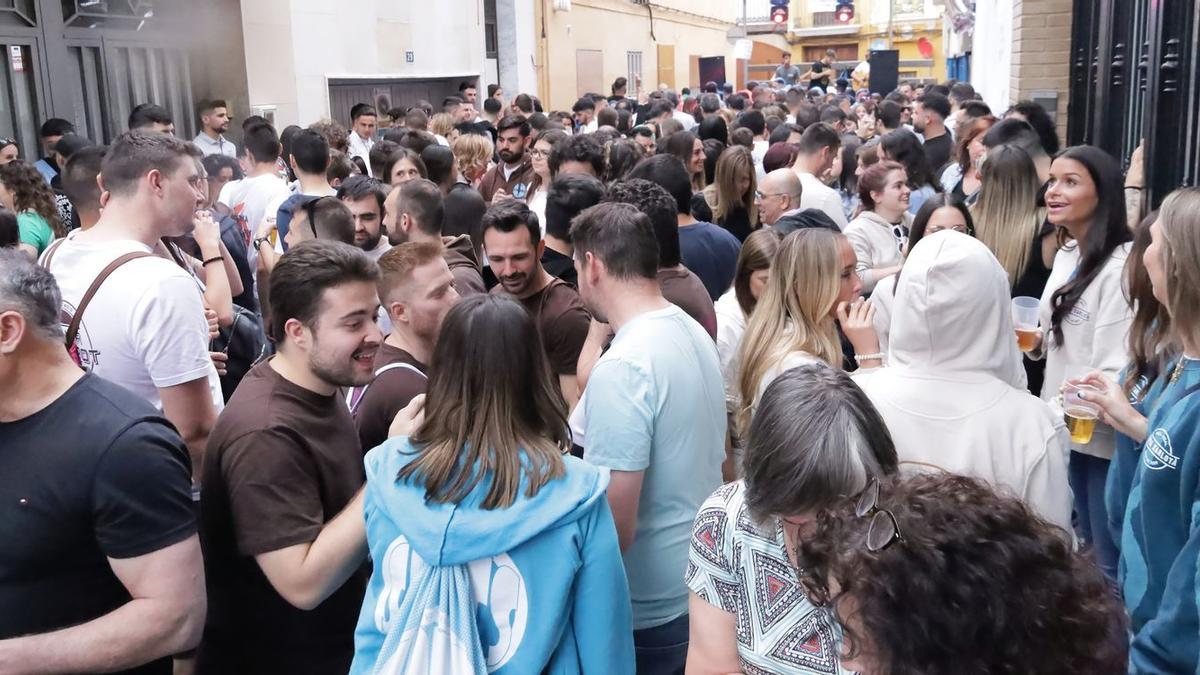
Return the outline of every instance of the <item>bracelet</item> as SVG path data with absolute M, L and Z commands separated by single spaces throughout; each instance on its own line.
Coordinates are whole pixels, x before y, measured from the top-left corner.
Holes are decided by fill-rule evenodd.
M 211 263 L 216 262 L 223 261 L 224 259 L 223 255 L 219 255 L 202 261 L 202 266 L 206 266 Z
M 859 363 L 863 361 L 876 360 L 882 361 L 885 355 L 881 352 L 878 353 L 857 355 L 854 356 L 855 363 Z
M 1140 191 L 1145 189 L 1145 187 L 1143 186 L 1132 186 L 1126 185 L 1125 184 L 1124 189 L 1129 190 L 1136 190 Z

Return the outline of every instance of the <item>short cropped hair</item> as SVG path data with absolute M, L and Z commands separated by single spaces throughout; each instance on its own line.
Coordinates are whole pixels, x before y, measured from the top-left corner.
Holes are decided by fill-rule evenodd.
M 531 127 L 526 117 L 513 114 L 515 115 L 507 115 L 499 120 L 496 126 L 497 134 L 501 133 L 507 130 L 517 128 L 522 137 L 528 137 L 531 132 Z
M 377 284 L 377 289 L 381 304 L 387 305 L 396 300 L 397 291 L 410 281 L 413 271 L 418 268 L 440 258 L 443 254 L 443 247 L 440 242 L 424 241 L 416 242 L 410 241 L 391 248 L 378 259 L 380 274 Z
M 596 177 L 602 175 L 604 170 L 604 162 L 603 149 L 594 137 L 588 134 L 584 134 L 569 137 L 555 144 L 548 159 L 548 164 L 552 175 L 556 175 L 564 162 L 571 161 L 585 162 L 591 165 L 595 172 Z
M 951 111 L 951 104 L 949 99 L 937 93 L 926 93 L 915 100 L 922 105 L 924 109 L 935 112 L 944 120 L 950 117 Z
M 295 319 L 312 329 L 321 311 L 326 290 L 346 283 L 359 282 L 377 283 L 379 273 L 378 266 L 360 248 L 340 242 L 317 239 L 305 241 L 292 247 L 282 256 L 270 275 L 268 300 L 269 304 L 270 336 L 277 344 L 287 341 L 284 327 L 289 320 Z
M 484 235 L 490 229 L 495 229 L 504 233 L 509 233 L 523 227 L 528 231 L 531 243 L 535 246 L 541 239 L 541 227 L 537 215 L 523 201 L 511 199 L 501 201 L 489 207 L 483 216 L 481 223 Z
M 417 228 L 425 234 L 440 236 L 444 212 L 443 197 L 439 187 L 429 179 L 416 179 L 407 182 L 396 188 L 399 192 L 396 202 L 397 215 L 406 214 L 415 221 Z
M 336 194 L 337 198 L 343 201 L 350 201 L 355 202 L 372 197 L 376 199 L 381 215 L 384 210 L 384 203 L 391 187 L 378 179 L 366 176 L 351 176 L 338 187 Z
M 643 179 L 630 179 L 616 182 L 609 186 L 603 202 L 625 203 L 633 206 L 650 218 L 658 245 L 658 265 L 660 269 L 673 268 L 681 263 L 681 254 L 675 201 L 669 193 L 659 185 Z
M 89 146 L 78 151 L 71 155 L 62 171 L 61 178 L 62 189 L 77 211 L 99 211 L 101 193 L 96 180 L 101 171 L 102 164 L 108 148 L 104 146 Z M 222 155 L 226 159 L 233 160 Z
M 306 174 L 314 174 L 323 175 L 328 169 L 330 148 L 325 138 L 315 131 L 308 129 L 304 129 L 294 134 L 290 142 L 291 155 L 295 160 L 297 167 Z
M 45 340 L 61 343 L 63 335 L 60 313 L 62 302 L 61 294 L 55 279 L 49 270 L 36 264 L 27 254 L 14 248 L 0 248 L 0 312 L 15 311 L 24 318 L 32 333 Z
M 271 163 L 277 160 L 281 151 L 281 144 L 274 128 L 268 124 L 257 124 L 245 129 L 243 135 L 243 151 L 251 156 L 256 163 Z
M 76 132 L 74 125 L 67 120 L 60 118 L 50 118 L 43 123 L 40 128 L 39 137 L 44 138 L 55 136 L 60 136 Z
M 150 170 L 157 170 L 165 174 L 172 174 L 178 170 L 184 161 L 198 161 L 201 156 L 200 151 L 191 143 L 170 135 L 140 130 L 126 132 L 117 137 L 109 148 L 101 166 L 105 190 L 115 195 L 129 195 L 136 191 L 140 181 Z
M 155 124 L 169 125 L 174 123 L 169 112 L 161 106 L 151 103 L 142 103 L 133 108 L 128 119 L 128 126 L 129 130 L 149 128 Z
M 801 152 L 808 154 L 819 152 L 822 148 L 828 148 L 832 151 L 838 150 L 841 146 L 841 138 L 837 131 L 830 125 L 823 122 L 810 126 L 804 130 L 798 145 Z
M 664 154 L 654 156 L 641 161 L 626 177 L 645 179 L 662 187 L 672 196 L 676 203 L 677 214 L 690 214 L 692 195 L 691 180 L 686 169 L 681 160 L 672 155 Z
M 599 203 L 604 195 L 604 184 L 597 178 L 583 174 L 567 174 L 554 178 L 548 191 L 545 209 L 545 225 L 547 234 L 570 243 L 570 233 L 571 221 L 584 210 Z
M 371 116 L 378 117 L 377 112 L 373 105 L 363 103 L 359 103 L 352 106 L 350 113 L 351 121 L 354 122 L 359 118 L 365 116 Z
M 610 275 L 619 280 L 656 280 L 658 267 L 658 246 L 650 218 L 631 205 L 618 203 L 602 203 L 585 210 L 572 222 L 571 235 L 577 260 L 589 253 L 602 262 Z

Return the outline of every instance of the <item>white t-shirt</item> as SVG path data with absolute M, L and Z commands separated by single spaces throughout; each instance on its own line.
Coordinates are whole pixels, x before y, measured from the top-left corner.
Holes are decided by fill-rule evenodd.
M 738 389 L 739 370 L 737 357 L 741 342 L 745 332 L 747 319 L 737 299 L 735 291 L 732 287 L 716 301 L 714 305 L 717 322 L 717 345 L 725 388 L 727 408 L 730 412 L 736 412 L 740 404 L 740 395 Z
M 804 172 L 799 174 L 802 186 L 802 192 L 800 204 L 800 209 L 817 209 L 828 215 L 839 228 L 844 231 L 848 224 L 843 208 L 842 200 L 837 191 L 823 183 L 812 174 Z
M 207 377 L 216 410 L 223 409 L 221 386 L 208 351 L 209 335 L 201 296 L 194 278 L 173 262 L 156 256 L 131 260 L 114 271 L 103 283 L 85 310 L 75 344 L 85 369 L 126 388 L 163 410 L 158 390 Z M 152 252 L 144 244 L 131 240 L 82 243 L 69 239 L 56 247 L 50 268 L 61 290 L 65 314 L 71 315 L 93 281 L 110 262 L 132 251 Z
M 234 216 L 244 218 L 244 222 L 251 233 L 255 232 L 264 218 L 269 214 L 273 217 L 280 204 L 289 197 L 291 193 L 286 182 L 277 175 L 270 173 L 227 183 L 221 190 L 218 201 L 229 207 Z M 251 269 L 255 269 L 257 264 L 257 250 L 250 246 L 247 253 L 248 261 Z M 275 210 L 270 210 L 271 205 L 275 205 Z

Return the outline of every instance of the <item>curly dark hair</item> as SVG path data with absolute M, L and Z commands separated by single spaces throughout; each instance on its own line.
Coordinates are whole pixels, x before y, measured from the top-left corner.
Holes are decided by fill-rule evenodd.
M 54 193 L 42 176 L 34 166 L 26 161 L 17 159 L 0 166 L 0 181 L 13 196 L 13 210 L 17 213 L 32 211 L 42 216 L 50 226 L 55 237 L 63 237 L 67 233 L 59 216 Z
M 945 675 L 965 673 L 1024 675 L 1083 673 L 1098 675 L 1127 672 L 1123 643 L 1123 612 L 1094 561 L 1073 550 L 1070 538 L 1063 530 L 1039 518 L 1019 499 L 998 494 L 981 480 L 941 473 L 883 480 L 876 506 L 893 512 L 902 538 L 876 553 L 868 552 L 865 539 L 872 518 L 856 516 L 856 499 L 848 500 L 818 516 L 817 531 L 800 545 L 798 555 L 805 568 L 805 585 L 816 602 L 824 601 L 831 587 L 838 591 L 831 599 L 853 658 L 865 657 L 880 670 L 891 675 Z

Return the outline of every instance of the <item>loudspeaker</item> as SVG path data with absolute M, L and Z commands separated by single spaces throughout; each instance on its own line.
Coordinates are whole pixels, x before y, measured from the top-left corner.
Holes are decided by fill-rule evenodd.
M 886 95 L 896 89 L 898 85 L 898 50 L 871 50 L 868 60 L 870 65 L 869 87 L 871 92 Z

